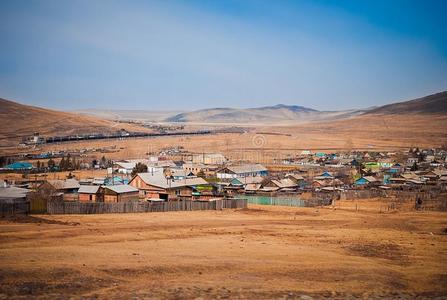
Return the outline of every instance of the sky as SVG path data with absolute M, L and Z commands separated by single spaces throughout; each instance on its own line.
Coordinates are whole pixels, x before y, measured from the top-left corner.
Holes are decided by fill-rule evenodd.
M 447 89 L 447 1 L 411 0 L 348 0 L 344 1 L 318 0 L 161 0 L 157 1 L 71 0 L 0 0 L 0 97 L 27 104 L 63 110 L 94 108 L 105 109 L 184 110 L 218 107 L 255 107 L 279 104 L 300 105 L 320 110 L 339 110 L 370 107 L 419 97 Z

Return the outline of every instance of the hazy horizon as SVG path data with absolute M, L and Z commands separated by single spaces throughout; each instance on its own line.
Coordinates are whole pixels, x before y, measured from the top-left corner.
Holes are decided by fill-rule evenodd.
M 0 50 L 0 97 L 32 105 L 62 110 L 102 109 L 133 110 L 191 110 L 221 107 L 244 108 L 268 106 L 279 104 L 304 106 L 318 110 L 335 110 L 360 109 L 408 100 L 447 90 L 447 21 L 443 15 L 447 7 L 445 1 L 251 1 L 180 1 L 19 1 L 0 1 L 0 37 L 4 42 Z

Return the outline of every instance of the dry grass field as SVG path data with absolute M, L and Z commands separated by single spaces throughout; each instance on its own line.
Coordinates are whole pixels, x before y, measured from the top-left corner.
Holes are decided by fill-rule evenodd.
M 363 201 L 358 212 L 351 210 L 352 202 L 339 202 L 339 209 L 253 206 L 243 210 L 205 211 L 142 214 L 35 216 L 0 220 L 0 299 L 57 298 L 90 298 L 201 299 L 233 298 L 267 299 L 303 299 L 307 296 L 318 298 L 326 297 L 345 298 L 355 297 L 368 298 L 426 298 L 447 296 L 447 214 L 438 212 L 416 212 L 378 213 L 378 201 Z
M 262 126 L 252 127 L 245 133 L 231 133 L 197 136 L 184 136 L 111 140 L 85 141 L 46 145 L 34 150 L 38 152 L 56 150 L 73 150 L 85 148 L 102 148 L 114 145 L 120 150 L 113 153 L 95 154 L 98 159 L 104 154 L 108 158 L 117 159 L 146 158 L 148 153 L 157 153 L 161 148 L 181 146 L 187 151 L 196 152 L 222 152 L 229 158 L 235 160 L 249 160 L 264 163 L 269 163 L 275 158 L 279 159 L 298 154 L 304 149 L 334 151 L 358 149 L 362 150 L 392 150 L 407 149 L 412 146 L 425 147 L 438 147 L 447 144 L 447 116 L 395 115 L 393 116 L 365 116 L 334 122 L 293 125 Z M 10 149 L 9 152 L 15 153 L 18 149 Z M 32 152 L 28 149 L 22 152 Z

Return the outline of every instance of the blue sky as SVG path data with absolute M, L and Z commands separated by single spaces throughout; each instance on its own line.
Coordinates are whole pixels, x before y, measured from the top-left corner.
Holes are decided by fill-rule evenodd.
M 242 0 L 136 1 L 82 0 L 64 1 L 0 0 L 0 97 L 34 105 L 66 110 L 85 108 L 130 109 L 160 110 L 165 109 L 194 109 L 216 107 L 256 107 L 281 103 L 300 105 L 322 110 L 335 110 L 366 107 L 414 98 L 447 89 L 447 1 L 378 0 L 370 1 Z

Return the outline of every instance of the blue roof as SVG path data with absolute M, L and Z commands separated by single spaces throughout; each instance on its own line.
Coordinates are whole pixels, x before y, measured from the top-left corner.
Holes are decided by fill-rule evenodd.
M 128 179 L 122 178 L 118 176 L 114 176 L 113 178 L 106 178 L 104 182 L 104 184 L 108 186 L 111 185 L 127 185 L 129 181 Z
M 355 184 L 360 185 L 366 184 L 369 182 L 363 177 L 360 178 L 355 181 Z
M 11 164 L 10 164 L 5 167 L 7 169 L 17 170 L 21 170 L 32 169 L 33 167 L 33 165 L 31 163 L 27 162 L 15 162 Z

